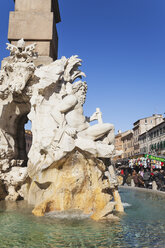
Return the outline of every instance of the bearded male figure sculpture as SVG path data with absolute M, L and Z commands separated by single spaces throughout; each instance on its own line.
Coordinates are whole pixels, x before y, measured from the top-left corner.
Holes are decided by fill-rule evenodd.
M 6 64 L 1 72 L 0 82 L 1 114 L 0 120 L 1 148 L 1 156 L 0 160 L 1 170 L 0 178 L 7 186 L 8 195 L 15 194 L 15 199 L 22 197 L 35 206 L 33 213 L 40 216 L 50 211 L 61 211 L 69 209 L 78 209 L 89 215 L 95 220 L 111 217 L 115 204 L 119 206 L 117 210 L 123 211 L 120 199 L 117 190 L 117 181 L 114 177 L 113 169 L 103 163 L 103 159 L 115 156 L 114 143 L 114 126 L 111 124 L 103 123 L 100 111 L 98 107 L 95 112 L 90 118 L 83 115 L 83 106 L 86 97 L 87 83 L 80 81 L 73 82 L 78 78 L 86 75 L 78 69 L 82 62 L 76 55 L 69 58 L 62 57 L 49 65 L 36 68 L 32 61 L 35 56 L 34 50 L 35 44 L 25 47 L 23 39 L 16 46 L 8 45 L 11 52 L 11 62 Z M 28 163 L 24 148 L 23 135 L 23 125 L 27 121 L 27 117 L 31 120 L 33 137 L 32 146 L 28 155 Z M 88 123 L 96 119 L 98 123 L 92 126 Z M 117 202 L 108 202 L 112 199 L 112 194 Z M 10 125 L 3 125 L 11 120 Z M 18 172 L 22 173 L 19 180 Z M 14 167 L 21 164 L 19 169 Z M 11 115 L 14 108 L 14 116 Z M 12 190 L 10 185 L 12 180 Z M 7 115 L 5 115 L 7 109 Z
M 85 103 L 87 87 L 86 83 L 80 81 L 73 84 L 74 85 L 67 84 L 68 92 L 68 96 L 69 100 L 66 99 L 68 109 L 65 116 L 68 126 L 73 127 L 77 133 L 76 146 L 80 147 L 80 148 L 90 152 L 94 154 L 95 156 L 100 157 L 108 158 L 112 156 L 114 151 L 114 125 L 107 123 L 103 123 L 101 116 L 102 115 L 99 108 L 97 108 L 95 113 L 89 118 L 83 115 L 83 104 Z M 91 127 L 89 123 L 97 119 L 98 123 L 92 126 Z M 86 145 L 90 143 L 90 146 Z M 72 94 L 72 99 L 70 98 Z M 102 148 L 101 150 L 100 145 Z
M 78 147 L 83 150 L 90 152 L 97 157 L 109 158 L 115 153 L 114 148 L 114 127 L 112 124 L 104 123 L 100 123 L 90 126 L 89 121 L 98 120 L 101 114 L 99 111 L 95 112 L 90 118 L 85 117 L 83 113 L 83 105 L 85 101 L 87 88 L 87 83 L 80 81 L 74 82 L 75 79 L 85 74 L 79 71 L 77 67 L 81 64 L 81 60 L 76 57 L 78 56 L 73 56 L 69 59 L 63 58 L 54 62 L 48 66 L 42 67 L 36 70 L 35 74 L 39 79 L 39 83 L 34 85 L 34 89 L 33 92 L 36 92 L 30 100 L 32 108 L 28 116 L 32 123 L 33 140 L 33 144 L 29 154 L 29 166 L 28 171 L 31 176 L 37 175 L 41 171 L 47 168 L 55 161 L 59 160 L 76 147 Z M 38 126 L 39 120 L 40 119 L 44 120 Z M 49 128 L 47 128 L 47 123 L 49 123 Z

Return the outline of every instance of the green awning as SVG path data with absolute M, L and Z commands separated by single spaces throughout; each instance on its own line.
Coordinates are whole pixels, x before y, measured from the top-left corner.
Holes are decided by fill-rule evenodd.
M 163 158 L 155 156 L 148 154 L 143 155 L 147 158 L 148 158 L 152 160 L 160 161 L 161 162 L 165 162 L 165 158 Z

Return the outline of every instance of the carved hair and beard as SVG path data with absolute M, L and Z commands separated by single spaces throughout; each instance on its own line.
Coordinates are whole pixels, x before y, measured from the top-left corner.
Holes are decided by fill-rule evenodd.
M 87 86 L 86 82 L 78 81 L 79 82 L 75 82 L 73 85 L 72 90 L 73 88 L 73 93 L 75 94 L 77 98 L 79 103 L 82 105 L 85 103 L 86 98 Z

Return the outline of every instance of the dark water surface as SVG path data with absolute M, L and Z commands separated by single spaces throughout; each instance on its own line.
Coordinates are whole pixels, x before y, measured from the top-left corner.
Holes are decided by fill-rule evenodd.
M 136 190 L 124 189 L 120 189 L 122 200 L 125 204 L 125 215 L 120 216 L 121 220 L 113 222 L 107 221 L 95 222 L 82 216 L 75 214 L 74 218 L 67 218 L 67 213 L 66 213 L 58 218 L 51 217 L 36 217 L 31 214 L 31 207 L 27 208 L 26 202 L 10 203 L 0 202 L 0 248 L 4 248 L 8 247 L 15 248 L 45 248 L 68 247 L 87 247 L 92 248 L 96 247 L 101 248 L 106 247 L 121 248 L 131 248 L 135 247 L 142 248 L 154 247 L 161 248 L 165 247 L 165 196 L 163 196 L 147 192 L 141 192 Z

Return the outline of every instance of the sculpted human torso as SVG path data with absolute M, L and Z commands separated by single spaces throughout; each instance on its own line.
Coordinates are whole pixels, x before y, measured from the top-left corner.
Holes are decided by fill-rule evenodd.
M 99 120 L 97 111 L 89 118 L 84 116 L 83 111 L 83 105 L 85 101 L 86 97 L 86 93 L 87 87 L 86 83 L 83 83 L 79 81 L 73 84 L 67 83 L 66 88 L 66 94 L 63 98 L 60 105 L 59 109 L 61 113 L 64 113 L 64 117 L 66 122 L 66 127 L 72 128 L 77 135 L 77 137 L 88 137 L 89 139 L 96 140 L 104 136 L 104 134 L 109 133 L 110 130 L 113 130 L 113 126 L 112 124 L 104 123 L 99 123 L 92 126 L 90 126 L 89 122 L 95 120 Z M 109 139 L 106 143 L 111 143 Z
M 61 113 L 65 113 L 65 117 L 66 123 L 69 127 L 75 128 L 77 132 L 81 131 L 89 127 L 89 123 L 86 120 L 86 118 L 83 113 L 83 104 L 85 100 L 85 95 L 81 93 L 83 92 L 81 90 L 77 91 L 74 95 L 74 92 L 72 92 L 72 89 L 68 89 L 66 96 L 64 96 L 59 107 L 59 109 Z M 70 84 L 69 86 L 65 88 L 69 88 L 72 87 Z
M 89 127 L 90 126 L 88 122 L 86 122 L 86 119 L 84 115 L 83 114 L 83 108 L 78 102 L 74 107 L 74 108 L 67 112 L 66 111 L 65 119 L 66 117 L 66 121 L 68 125 L 77 129 L 77 131 L 81 131 Z

